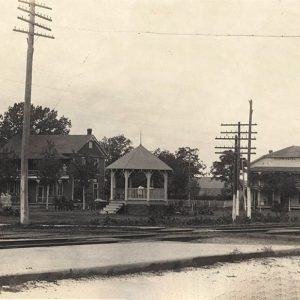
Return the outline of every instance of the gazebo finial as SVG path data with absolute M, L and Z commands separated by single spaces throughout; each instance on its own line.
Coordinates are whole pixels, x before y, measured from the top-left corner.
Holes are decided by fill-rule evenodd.
M 140 130 L 140 145 L 142 145 L 142 130 Z

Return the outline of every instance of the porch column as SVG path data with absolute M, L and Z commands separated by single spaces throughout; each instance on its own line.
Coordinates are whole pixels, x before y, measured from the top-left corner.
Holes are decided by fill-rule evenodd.
M 74 179 L 72 176 L 72 181 L 71 182 L 72 186 L 71 197 L 72 201 L 74 201 Z
M 38 178 L 36 181 L 37 185 L 36 186 L 36 203 L 38 203 L 39 189 L 39 185 L 40 181 Z
M 235 221 L 236 217 L 236 195 L 237 194 L 233 193 L 232 209 L 232 220 Z
M 251 213 L 252 197 L 252 191 L 250 187 L 247 187 L 247 217 L 251 219 Z
M 167 201 L 168 201 L 168 174 L 166 170 L 164 173 L 164 200 Z
M 236 195 L 236 202 L 235 204 L 236 214 L 234 215 L 239 216 L 239 212 L 240 206 L 239 208 L 240 204 L 240 191 L 238 188 Z
M 114 194 L 115 180 L 115 171 L 113 170 L 111 170 L 111 187 L 110 196 L 110 200 L 111 202 L 114 198 Z
M 128 198 L 128 188 L 129 176 L 130 174 L 128 170 L 126 170 L 124 171 L 125 183 L 125 195 L 124 199 L 125 197 L 125 202 L 127 202 Z
M 261 190 L 258 190 L 258 194 L 257 201 L 259 206 L 261 207 Z
M 145 173 L 147 180 L 147 201 L 149 204 L 150 198 L 150 194 L 151 180 L 152 172 L 148 171 L 146 172 Z

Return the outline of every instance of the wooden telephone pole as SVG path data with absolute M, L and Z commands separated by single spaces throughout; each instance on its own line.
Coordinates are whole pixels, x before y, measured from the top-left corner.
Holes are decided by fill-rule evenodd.
M 34 37 L 36 36 L 54 39 L 53 36 L 35 32 L 35 26 L 51 32 L 50 28 L 35 21 L 36 17 L 46 20 L 50 22 L 53 20 L 50 17 L 36 12 L 36 7 L 43 9 L 51 10 L 52 8 L 48 7 L 43 4 L 39 4 L 34 0 L 18 0 L 18 2 L 28 5 L 24 7 L 22 6 L 18 6 L 18 10 L 28 13 L 29 18 L 18 16 L 18 19 L 28 23 L 28 30 L 13 28 L 14 31 L 27 34 L 28 38 L 27 39 L 28 45 L 27 52 L 26 75 L 24 109 L 23 126 L 21 156 L 21 174 L 20 197 L 20 223 L 25 225 L 29 223 L 28 191 L 28 151 L 29 147 L 30 125 L 31 100 L 32 78 L 32 71 L 34 47 Z
M 251 189 L 250 184 L 251 186 L 250 178 L 251 174 L 250 170 L 251 158 L 251 151 L 248 151 L 247 160 L 247 216 L 250 220 L 251 218 L 251 202 L 252 197 L 251 193 Z M 249 100 L 249 106 L 250 104 L 249 113 L 249 122 L 248 133 L 249 131 L 248 138 L 248 149 L 251 149 L 252 133 L 252 123 L 253 107 L 252 109 L 253 101 L 251 100 Z
M 251 146 L 251 141 L 257 139 L 251 136 L 258 133 L 252 131 L 252 126 L 257 126 L 257 124 L 252 124 L 252 112 L 251 114 L 249 124 L 240 122 L 232 124 L 221 124 L 221 126 L 231 127 L 235 127 L 237 129 L 230 131 L 221 131 L 222 137 L 216 137 L 216 140 L 220 140 L 235 141 L 234 146 L 216 146 L 215 148 L 219 150 L 214 153 L 224 155 L 226 151 L 234 150 L 233 155 L 234 156 L 233 163 L 233 181 L 232 185 L 233 189 L 233 199 L 232 216 L 233 222 L 239 214 L 240 202 L 239 204 L 240 196 L 240 186 L 241 188 L 240 179 L 241 163 L 242 155 L 247 155 L 248 160 L 247 164 L 248 164 L 247 172 L 249 177 L 250 171 L 250 162 L 251 154 L 257 154 L 251 151 L 257 148 Z M 249 198 L 248 193 L 247 194 L 247 216 L 251 219 L 251 194 Z M 248 146 L 246 147 L 241 145 L 241 141 L 248 141 Z M 248 188 L 247 191 L 250 191 L 249 184 L 250 186 L 249 178 L 248 176 L 247 184 Z M 240 128 L 245 126 L 249 128 L 248 132 Z M 252 99 L 251 101 L 251 110 L 252 108 Z M 248 214 L 249 208 L 250 210 L 250 214 Z

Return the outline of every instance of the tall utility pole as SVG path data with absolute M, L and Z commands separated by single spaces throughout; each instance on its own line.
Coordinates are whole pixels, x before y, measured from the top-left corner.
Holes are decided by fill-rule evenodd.
M 233 161 L 233 169 L 232 188 L 233 197 L 232 208 L 232 218 L 233 222 L 236 218 L 237 214 L 237 191 L 238 185 L 237 166 L 237 153 L 238 141 L 238 137 L 236 134 L 234 138 L 235 140 L 234 148 Z
M 189 153 L 188 160 L 189 158 L 188 165 L 188 204 L 189 208 L 192 208 L 191 201 L 191 153 Z
M 233 222 L 238 215 L 239 217 L 239 213 L 240 185 L 240 171 L 242 155 L 246 155 L 246 153 L 249 158 L 249 154 L 257 154 L 251 151 L 257 148 L 251 146 L 251 141 L 257 139 L 251 136 L 258 133 L 252 131 L 252 126 L 256 126 L 258 124 L 252 124 L 252 116 L 251 119 L 251 126 L 247 123 L 241 123 L 241 122 L 230 124 L 221 124 L 221 126 L 233 127 L 237 128 L 231 131 L 221 131 L 221 134 L 226 136 L 216 137 L 216 140 L 220 140 L 235 141 L 235 146 L 216 146 L 215 148 L 219 150 L 214 153 L 219 154 L 225 154 L 225 151 L 234 150 L 233 169 L 234 169 L 233 176 L 233 184 L 232 182 L 233 190 L 233 199 L 232 216 Z M 241 146 L 241 141 L 248 141 L 248 146 L 249 147 Z M 241 130 L 241 127 L 245 127 L 245 126 L 251 129 L 249 131 Z M 249 208 L 247 204 L 247 213 Z M 247 214 L 248 218 L 252 217 Z M 249 169 L 249 161 L 248 163 L 248 171 Z M 250 139 L 250 145 L 249 143 Z
M 241 157 L 240 151 L 241 149 L 241 141 L 240 143 L 241 135 L 241 124 L 239 121 L 237 126 L 238 128 L 237 133 L 238 131 L 237 139 L 236 144 L 237 142 L 236 151 L 235 149 L 236 155 L 236 216 L 239 216 L 240 204 L 240 171 L 241 163 L 240 165 Z
M 42 4 L 36 3 L 36 0 L 18 0 L 18 2 L 28 5 L 24 7 L 22 6 L 18 6 L 18 10 L 28 13 L 29 18 L 18 16 L 18 19 L 28 23 L 28 31 L 26 30 L 14 28 L 14 31 L 27 34 L 27 41 L 28 45 L 27 52 L 26 75 L 24 107 L 23 128 L 22 139 L 21 158 L 21 174 L 20 197 L 20 223 L 25 225 L 29 223 L 28 191 L 28 152 L 29 148 L 30 126 L 31 97 L 32 81 L 32 71 L 34 47 L 34 37 L 36 36 L 54 39 L 53 38 L 55 37 L 44 34 L 35 32 L 35 26 L 51 32 L 50 28 L 35 21 L 36 17 L 52 22 L 51 18 L 45 15 L 36 12 L 36 7 L 49 10 L 53 9 Z
M 251 174 L 250 170 L 251 158 L 251 151 L 252 131 L 252 118 L 253 110 L 252 106 L 253 102 L 252 100 L 249 100 L 249 106 L 250 104 L 249 111 L 249 122 L 248 133 L 249 131 L 248 138 L 248 145 L 247 164 L 247 217 L 251 219 L 251 202 L 252 197 L 251 193 L 251 189 L 250 184 L 251 186 L 250 178 Z

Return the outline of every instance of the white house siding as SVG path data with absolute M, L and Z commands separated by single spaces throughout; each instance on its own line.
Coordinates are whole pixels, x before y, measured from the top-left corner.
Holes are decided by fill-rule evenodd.
M 300 158 L 283 158 L 265 157 L 267 158 L 263 158 L 253 163 L 251 166 L 252 169 L 263 167 L 262 168 L 268 167 L 273 168 L 271 167 L 280 168 L 300 168 Z

